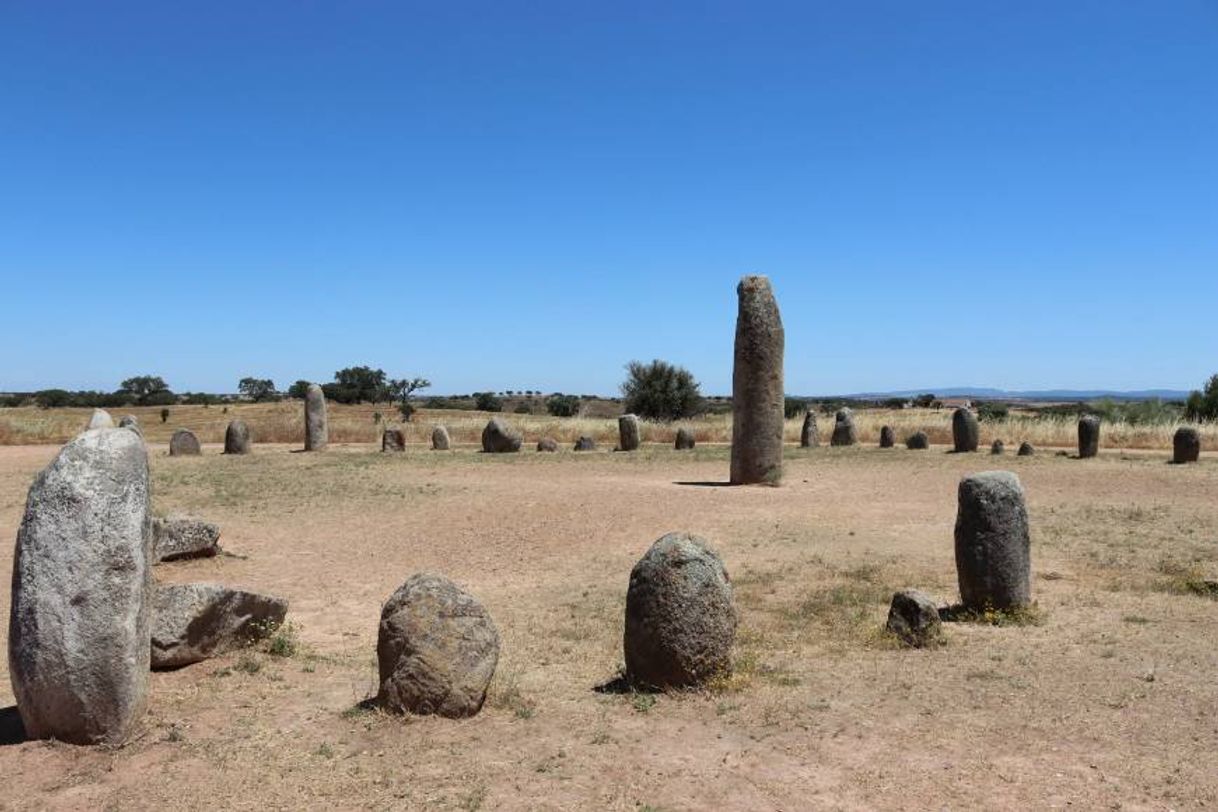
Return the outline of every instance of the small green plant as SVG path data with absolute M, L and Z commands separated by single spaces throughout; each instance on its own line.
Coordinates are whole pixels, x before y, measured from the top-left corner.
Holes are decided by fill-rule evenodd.
M 372 416 L 374 424 L 380 424 L 383 418 L 382 412 L 378 411 L 374 411 Z
M 654 708 L 657 702 L 655 694 L 640 692 L 632 692 L 630 700 L 631 705 L 638 713 L 647 713 Z
M 1034 603 L 1029 605 L 999 609 L 988 607 L 982 610 L 967 608 L 959 604 L 940 611 L 944 621 L 973 623 L 1003 627 L 1010 626 L 1041 626 L 1045 621 L 1045 613 Z
M 234 666 L 235 669 L 251 675 L 259 672 L 262 666 L 261 661 L 249 653 L 243 653 Z
M 293 657 L 299 652 L 298 627 L 293 623 L 289 622 L 278 626 L 273 630 L 267 640 L 265 649 L 268 654 L 278 657 Z
M 322 742 L 315 751 L 315 755 L 323 758 L 330 759 L 334 757 L 335 752 L 332 746 L 327 742 Z

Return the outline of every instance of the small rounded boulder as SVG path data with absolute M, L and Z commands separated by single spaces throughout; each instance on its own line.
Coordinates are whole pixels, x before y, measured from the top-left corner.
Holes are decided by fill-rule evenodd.
M 684 533 L 670 533 L 657 540 L 632 570 L 626 601 L 624 648 L 627 680 L 634 686 L 649 689 L 685 688 L 700 685 L 731 669 L 731 652 L 738 621 L 730 580 L 720 557 L 702 538 Z

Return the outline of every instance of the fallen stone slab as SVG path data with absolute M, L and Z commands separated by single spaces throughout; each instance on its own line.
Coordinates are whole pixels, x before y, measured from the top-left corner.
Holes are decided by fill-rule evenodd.
M 288 607 L 287 600 L 208 583 L 157 585 L 152 598 L 151 641 L 151 668 L 156 669 L 175 668 L 201 661 L 250 644 L 271 635 L 283 623 Z
M 188 558 L 214 557 L 219 551 L 220 528 L 216 524 L 192 517 L 173 516 L 168 518 L 157 517 L 152 520 L 152 559 L 154 563 Z

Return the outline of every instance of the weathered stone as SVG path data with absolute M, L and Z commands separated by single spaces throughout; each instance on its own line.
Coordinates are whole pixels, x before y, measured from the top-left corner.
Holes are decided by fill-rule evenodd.
M 1091 458 L 1097 456 L 1099 448 L 1100 432 L 1100 418 L 1091 414 L 1080 418 L 1078 425 L 1078 455 L 1080 459 Z
M 243 455 L 249 453 L 251 445 L 251 433 L 247 424 L 238 418 L 228 424 L 225 435 L 224 454 L 233 455 Z
M 92 413 L 88 424 L 86 430 L 109 428 L 114 427 L 114 423 L 110 414 L 106 411 L 99 408 L 95 408 Z
M 174 668 L 201 661 L 270 636 L 284 621 L 288 606 L 286 600 L 207 583 L 156 585 L 153 592 L 151 626 L 151 665 L 153 669 Z
M 730 656 L 738 620 L 730 579 L 718 554 L 702 538 L 684 533 L 670 533 L 657 540 L 632 570 L 626 602 L 624 645 L 627 681 L 638 687 L 663 689 L 695 686 L 731 669 Z
M 785 392 L 783 383 L 785 340 L 783 324 L 769 279 L 763 276 L 744 276 L 738 285 L 738 313 L 735 336 L 733 378 L 733 427 L 729 481 L 733 484 L 779 484 L 782 473 Z
M 484 453 L 502 453 L 519 452 L 522 442 L 522 435 L 515 431 L 502 419 L 494 416 L 487 424 L 482 433 L 481 440 Z
M 68 443 L 31 486 L 16 544 L 8 637 L 10 680 L 27 737 L 52 738 L 73 743 L 122 742 L 143 712 L 147 696 L 149 657 L 148 591 L 151 583 L 149 513 L 150 486 L 147 454 L 142 440 L 129 430 L 103 429 L 87 431 Z
M 969 409 L 959 408 L 954 411 L 952 419 L 952 429 L 954 449 L 955 453 L 969 453 L 977 451 L 979 443 L 979 425 L 976 417 Z
M 195 434 L 189 430 L 185 429 L 177 429 L 172 435 L 169 446 L 169 456 L 189 456 L 201 454 L 201 446 Z
M 133 431 L 142 438 L 142 430 L 139 425 L 136 417 L 132 415 L 126 415 L 119 419 L 118 426 L 120 428 L 124 428 Z
M 929 449 L 930 445 L 927 433 L 923 431 L 919 431 L 909 436 L 906 441 L 907 450 L 924 450 Z
M 679 428 L 676 434 L 675 445 L 675 450 L 690 450 L 695 448 L 696 442 L 694 433 L 691 429 L 685 428 Z
M 991 448 L 991 455 L 1003 455 L 1005 452 L 1005 444 L 1000 438 L 993 441 Z
M 406 448 L 406 439 L 404 431 L 400 429 L 385 429 L 382 438 L 382 452 L 404 452 Z
M 892 599 L 886 625 L 887 630 L 896 635 L 906 644 L 915 647 L 922 647 L 938 642 L 942 633 L 942 624 L 938 609 L 933 599 L 925 593 L 915 589 L 907 589 L 896 592 Z
M 633 451 L 639 449 L 641 438 L 641 429 L 640 422 L 637 416 L 632 414 L 627 414 L 618 418 L 619 434 L 618 451 Z
M 887 425 L 883 425 L 880 432 L 879 445 L 880 448 L 891 448 L 895 446 L 895 433 L 892 427 Z
M 550 437 L 546 437 L 539 440 L 537 444 L 537 451 L 542 452 L 553 453 L 558 451 L 558 444 L 556 440 Z
M 1020 445 L 1016 456 L 1024 457 L 1027 456 L 1033 456 L 1035 453 L 1035 448 L 1029 441 L 1023 441 Z
M 151 520 L 152 560 L 157 562 L 188 558 L 214 557 L 219 551 L 219 540 L 221 533 L 219 525 L 195 518 L 182 516 L 172 516 L 166 518 L 156 517 Z
M 596 444 L 594 438 L 587 436 L 580 436 L 577 440 L 574 446 L 574 451 L 592 451 L 596 449 Z
M 805 415 L 801 428 L 800 439 L 800 448 L 814 448 L 819 446 L 819 434 L 816 416 L 814 411 L 809 410 Z
M 1198 462 L 1201 448 L 1200 433 L 1193 427 L 1180 427 L 1175 433 L 1173 439 L 1173 461 L 1178 464 Z
M 309 384 L 306 393 L 304 406 L 305 436 L 305 451 L 320 451 L 325 449 L 328 443 L 328 425 L 327 410 L 324 393 L 321 387 L 316 384 Z
M 838 411 L 835 416 L 835 423 L 831 441 L 831 446 L 851 446 L 857 444 L 857 430 L 855 425 L 852 411 L 847 408 Z
M 974 610 L 997 609 L 1001 610 L 1028 605 L 1030 598 L 1030 536 L 1023 489 L 1017 475 L 1003 471 L 992 471 L 972 475 L 961 480 L 958 491 L 958 513 L 955 531 L 955 554 L 962 604 Z
M 472 716 L 480 710 L 497 664 L 500 644 L 497 630 L 487 610 L 477 599 L 442 576 L 423 573 L 412 576 L 390 598 L 383 607 L 378 631 L 379 705 L 391 711 L 456 718 Z
M 441 451 L 450 449 L 450 438 L 448 430 L 445 426 L 436 426 L 433 430 L 431 437 L 432 449 Z

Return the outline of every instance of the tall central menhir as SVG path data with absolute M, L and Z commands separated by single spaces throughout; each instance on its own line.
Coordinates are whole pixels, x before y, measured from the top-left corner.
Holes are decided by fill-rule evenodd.
M 777 484 L 781 478 L 784 417 L 783 363 L 785 338 L 782 322 L 769 280 L 763 276 L 745 276 L 737 288 L 739 304 L 735 341 L 733 384 L 733 431 L 730 480 L 732 484 Z

